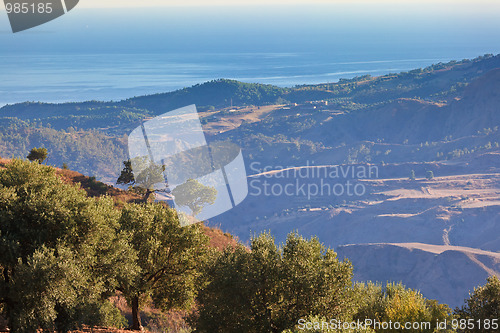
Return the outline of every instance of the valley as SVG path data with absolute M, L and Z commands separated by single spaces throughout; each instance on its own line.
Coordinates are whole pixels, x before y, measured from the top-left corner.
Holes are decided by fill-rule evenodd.
M 0 156 L 5 157 L 25 157 L 32 147 L 44 146 L 49 150 L 48 164 L 59 166 L 65 163 L 72 169 L 114 185 L 127 157 L 127 135 L 144 121 L 179 107 L 196 103 L 208 142 L 230 141 L 242 147 L 248 176 L 249 196 L 239 206 L 206 222 L 236 236 L 244 243 L 262 231 L 269 231 L 281 243 L 292 229 L 307 237 L 315 236 L 322 242 L 353 262 L 356 281 L 401 281 L 409 287 L 420 289 L 426 297 L 436 299 L 454 306 L 461 304 L 473 287 L 484 283 L 487 276 L 500 274 L 500 97 L 500 56 L 487 55 L 471 60 L 457 61 L 402 73 L 375 77 L 367 76 L 326 84 L 281 88 L 268 85 L 243 83 L 231 80 L 217 80 L 173 92 L 133 98 L 118 102 L 96 102 L 55 104 L 27 103 L 6 106 L 0 109 Z M 366 171 L 361 173 L 335 172 L 350 167 Z

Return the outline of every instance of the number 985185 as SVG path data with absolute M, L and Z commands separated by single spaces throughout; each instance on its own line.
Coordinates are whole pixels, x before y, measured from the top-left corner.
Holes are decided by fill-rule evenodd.
M 8 2 L 5 4 L 5 8 L 8 14 L 14 13 L 15 14 L 30 14 L 28 13 L 37 14 L 35 13 L 42 14 L 48 14 L 52 13 L 52 3 L 37 3 L 39 4 L 31 3 L 22 3 L 16 2 L 12 3 Z

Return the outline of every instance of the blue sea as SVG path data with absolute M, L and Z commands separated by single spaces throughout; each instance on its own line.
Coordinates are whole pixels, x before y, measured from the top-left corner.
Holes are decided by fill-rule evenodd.
M 474 57 L 488 53 L 500 54 L 500 13 L 488 11 L 480 12 L 452 11 L 444 16 L 438 12 L 427 13 L 422 9 L 409 12 L 403 8 L 359 8 L 346 5 L 338 6 L 211 8 L 198 9 L 182 8 L 100 10 L 83 8 L 38 28 L 16 34 L 11 33 L 5 13 L 0 11 L 0 105 L 29 101 L 55 102 L 97 100 L 119 100 L 135 96 L 171 91 L 218 78 L 225 78 L 283 86 L 335 82 L 342 78 L 350 78 L 367 74 L 375 76 L 425 67 L 435 63 Z

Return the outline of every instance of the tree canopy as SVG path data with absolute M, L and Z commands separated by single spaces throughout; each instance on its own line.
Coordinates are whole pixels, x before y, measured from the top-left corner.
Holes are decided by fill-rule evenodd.
M 74 185 L 65 184 L 55 173 L 54 169 L 40 164 L 15 160 L 0 171 L 0 254 L 0 266 L 3 272 L 0 282 L 0 298 L 11 329 L 15 332 L 33 332 L 39 327 L 49 329 L 66 330 L 82 324 L 90 312 L 99 313 L 104 299 L 112 294 L 122 280 L 130 279 L 135 270 L 135 256 L 120 232 L 118 222 L 119 214 L 110 198 L 92 199 L 81 189 Z
M 193 319 L 199 332 L 279 332 L 294 327 L 299 319 L 314 313 L 329 317 L 348 317 L 353 314 L 354 308 L 351 285 L 352 268 L 350 263 L 346 261 L 342 262 L 337 259 L 334 251 L 326 248 L 315 238 L 307 240 L 292 232 L 283 247 L 279 249 L 270 234 L 264 234 L 252 239 L 250 251 L 242 246 L 232 249 L 226 249 L 207 269 L 210 283 L 199 293 L 199 314 Z
M 30 152 L 27 157 L 28 160 L 33 161 L 37 161 L 38 163 L 42 163 L 46 160 L 48 156 L 48 152 L 46 148 L 32 148 Z
M 188 179 L 185 183 L 175 187 L 172 193 L 174 195 L 176 204 L 187 207 L 191 210 L 193 218 L 194 217 L 201 213 L 205 205 L 209 205 L 214 203 L 217 197 L 217 191 L 215 188 L 201 184 L 199 181 L 192 179 Z
M 153 299 L 155 306 L 164 310 L 189 308 L 193 304 L 197 289 L 196 278 L 199 274 L 197 268 L 202 265 L 207 248 L 207 239 L 198 223 L 187 227 L 181 227 L 178 217 L 174 210 L 158 204 L 148 203 L 150 204 L 129 204 L 124 207 L 120 219 L 121 230 L 129 235 L 130 243 L 137 256 L 136 264 L 138 268 L 134 279 L 121 287 L 132 308 L 133 314 L 133 328 L 138 330 L 141 326 L 141 319 L 139 313 L 142 301 L 149 296 Z
M 116 182 L 118 184 L 128 185 L 145 190 L 145 202 L 149 199 L 150 195 L 155 192 L 153 185 L 166 182 L 163 174 L 165 167 L 157 164 L 148 157 L 144 156 L 142 157 L 136 157 L 123 162 L 124 167 L 119 177 Z M 132 168 L 135 167 L 135 172 Z
M 474 289 L 470 294 L 469 298 L 465 300 L 465 304 L 462 308 L 457 309 L 457 313 L 461 318 L 468 319 L 473 319 L 475 322 L 479 320 L 483 323 L 490 322 L 494 319 L 500 320 L 500 279 L 496 276 L 492 276 L 487 279 L 487 283 L 483 286 L 480 286 Z M 490 332 L 493 327 L 487 328 L 484 324 L 482 328 L 477 326 L 469 332 Z M 496 324 L 500 324 L 498 320 Z
M 141 328 L 140 310 L 147 300 L 160 310 L 179 309 L 196 309 L 189 320 L 197 332 L 288 332 L 304 332 L 297 324 L 299 320 L 314 321 L 372 319 L 382 322 L 441 322 L 458 318 L 492 323 L 500 314 L 500 279 L 491 276 L 485 285 L 474 289 L 463 307 L 452 312 L 448 306 L 426 298 L 419 292 L 397 283 L 379 284 L 352 284 L 352 265 L 347 261 L 339 261 L 335 252 L 322 245 L 317 238 L 306 239 L 295 233 L 289 234 L 285 243 L 278 246 L 270 234 L 265 233 L 253 238 L 248 248 L 240 244 L 221 251 L 210 250 L 201 224 L 182 227 L 175 211 L 161 204 L 147 203 L 116 204 L 109 196 L 91 198 L 78 186 L 65 183 L 50 166 L 15 159 L 0 168 L 0 312 L 7 319 L 11 332 L 34 332 L 38 330 L 65 332 L 86 325 L 127 326 L 126 319 L 108 299 L 120 291 L 133 309 L 133 328 Z M 491 330 L 484 326 L 469 332 L 487 332 Z M 308 332 L 335 332 L 330 329 L 313 329 Z M 412 331 L 433 332 L 435 327 Z M 374 332 L 388 332 L 372 327 Z M 444 332 L 461 332 L 448 328 Z
M 435 332 L 437 321 L 442 322 L 446 320 L 451 323 L 453 318 L 451 309 L 446 305 L 440 304 L 436 301 L 427 299 L 417 290 L 407 288 L 400 283 L 394 283 L 390 282 L 384 285 L 369 283 L 363 284 L 355 284 L 357 311 L 353 319 L 363 321 L 369 319 L 387 323 L 391 322 L 406 323 L 430 323 L 431 327 L 415 329 L 414 332 Z M 400 332 L 402 328 L 382 329 L 378 327 L 373 327 L 376 332 Z M 451 328 L 450 330 L 442 332 L 452 332 Z

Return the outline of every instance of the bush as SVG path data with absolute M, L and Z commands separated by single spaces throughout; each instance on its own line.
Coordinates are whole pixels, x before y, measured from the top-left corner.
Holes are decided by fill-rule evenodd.
M 351 285 L 352 268 L 349 262 L 342 262 L 337 259 L 334 251 L 326 248 L 315 238 L 307 240 L 294 233 L 288 235 L 286 243 L 279 249 L 270 234 L 263 234 L 251 240 L 251 252 L 241 246 L 234 249 L 226 249 L 207 270 L 208 285 L 199 292 L 199 315 L 191 319 L 196 324 L 197 332 L 256 332 L 280 332 L 286 329 L 293 329 L 300 318 L 305 318 L 312 313 L 331 318 L 349 318 L 354 312 Z
M 500 319 L 500 280 L 497 276 L 492 276 L 487 279 L 486 285 L 475 288 L 466 301 L 466 303 L 462 308 L 455 311 L 461 319 L 467 319 L 480 320 L 485 324 L 485 320 Z M 491 330 L 483 329 L 479 329 L 478 327 L 474 330 L 469 331 L 472 332 L 488 332 Z
M 106 310 L 105 299 L 113 294 L 117 285 L 124 280 L 129 280 L 137 270 L 134 264 L 135 255 L 118 229 L 119 212 L 115 207 L 111 198 L 90 199 L 83 190 L 74 185 L 65 184 L 52 168 L 37 163 L 15 160 L 0 171 L 0 259 L 3 272 L 0 282 L 0 302 L 9 320 L 12 332 L 33 332 L 39 329 L 66 331 L 87 323 L 97 313 L 102 314 L 93 323 L 103 320 L 116 322 L 116 312 Z
M 27 158 L 30 161 L 37 161 L 38 163 L 42 163 L 46 160 L 48 156 L 48 152 L 46 148 L 33 148 L 28 155 Z
M 366 284 L 357 284 L 355 287 L 356 295 L 355 299 L 359 307 L 357 312 L 354 318 L 361 321 L 368 319 L 376 320 L 379 322 L 397 322 L 401 323 L 412 322 L 429 322 L 434 326 L 436 321 L 443 322 L 446 318 L 449 321 L 453 318 L 451 309 L 446 305 L 440 304 L 436 301 L 425 299 L 421 293 L 415 290 L 408 289 L 401 284 L 389 283 L 383 287 L 379 284 L 368 283 Z M 375 332 L 400 332 L 400 330 L 384 330 L 376 328 Z M 434 332 L 435 326 L 428 329 L 424 329 L 418 330 L 418 332 Z M 417 332 L 417 330 L 412 331 Z

